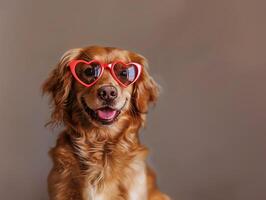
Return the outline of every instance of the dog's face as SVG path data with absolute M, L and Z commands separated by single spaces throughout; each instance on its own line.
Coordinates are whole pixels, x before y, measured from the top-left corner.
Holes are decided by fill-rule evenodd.
M 115 48 L 93 46 L 82 49 L 76 49 L 70 50 L 64 54 L 59 63 L 43 86 L 43 91 L 51 94 L 53 100 L 54 110 L 52 114 L 52 118 L 51 123 L 65 122 L 66 124 L 71 123 L 101 127 L 102 126 L 107 126 L 119 123 L 123 119 L 138 119 L 143 123 L 144 118 L 143 116 L 147 111 L 149 103 L 153 102 L 157 99 L 158 93 L 158 89 L 156 84 L 147 72 L 147 63 L 144 57 L 132 52 Z M 132 62 L 140 64 L 142 68 L 139 78 L 132 84 L 125 87 L 120 84 L 111 73 L 110 68 L 104 68 L 101 76 L 94 84 L 88 87 L 85 86 L 75 79 L 70 69 L 69 64 L 73 60 L 83 60 L 87 62 L 92 60 L 96 60 L 100 63 L 108 64 L 120 61 L 124 63 L 128 63 Z M 85 79 L 89 76 L 88 72 L 84 70 L 79 70 L 79 76 Z
M 126 110 L 127 112 L 130 108 L 130 102 L 133 89 L 133 86 L 131 85 L 125 88 L 122 87 L 114 81 L 109 71 L 105 70 L 103 74 L 96 84 L 88 88 L 85 87 L 77 83 L 75 83 L 77 94 L 77 98 L 80 105 L 86 113 L 89 120 L 99 123 L 107 125 L 112 123 L 118 119 L 121 114 L 122 116 Z
M 94 123 L 102 124 L 106 125 L 114 123 L 122 115 L 127 111 L 131 109 L 130 103 L 132 96 L 133 88 L 133 84 L 126 87 L 121 86 L 115 79 L 111 74 L 110 68 L 105 68 L 102 75 L 95 84 L 89 87 L 85 87 L 85 86 L 76 81 L 75 80 L 74 86 L 76 89 L 77 98 L 80 105 L 86 113 L 88 119 Z M 97 55 L 93 54 L 93 52 L 87 51 L 87 56 L 88 54 L 90 60 L 96 60 L 101 63 L 108 64 L 114 62 L 118 60 L 123 62 L 127 64 L 130 60 L 129 56 L 124 52 L 120 50 L 112 50 L 111 52 L 107 52 L 97 53 Z M 85 78 L 87 76 L 83 74 L 87 71 L 82 70 L 79 75 Z

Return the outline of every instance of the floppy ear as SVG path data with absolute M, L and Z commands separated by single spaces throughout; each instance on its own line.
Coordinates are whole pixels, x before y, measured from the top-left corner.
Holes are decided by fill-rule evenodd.
M 137 113 L 147 113 L 149 105 L 150 104 L 152 103 L 156 103 L 159 93 L 159 87 L 158 85 L 149 74 L 148 71 L 148 64 L 145 58 L 141 58 L 143 59 L 141 63 L 143 67 L 142 72 L 138 80 L 135 82 L 133 94 L 133 104 Z
M 56 125 L 61 123 L 65 121 L 64 119 L 67 117 L 66 107 L 68 103 L 70 94 L 71 93 L 72 83 L 72 79 L 73 79 L 70 71 L 68 67 L 68 63 L 73 59 L 77 58 L 81 53 L 81 49 L 71 49 L 64 53 L 56 67 L 51 73 L 47 80 L 44 83 L 42 87 L 43 94 L 48 94 L 51 98 L 50 102 L 53 108 L 53 110 L 51 116 L 51 120 L 46 124 Z

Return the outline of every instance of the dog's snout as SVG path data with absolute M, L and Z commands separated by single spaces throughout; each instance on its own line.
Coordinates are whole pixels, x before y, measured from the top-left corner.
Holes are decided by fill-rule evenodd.
M 113 86 L 104 86 L 98 89 L 98 95 L 100 98 L 101 99 L 106 101 L 110 101 L 116 99 L 118 95 L 117 89 Z

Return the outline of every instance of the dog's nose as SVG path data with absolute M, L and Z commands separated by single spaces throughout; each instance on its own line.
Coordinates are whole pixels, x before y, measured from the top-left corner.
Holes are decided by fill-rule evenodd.
M 102 100 L 109 101 L 113 100 L 117 97 L 118 93 L 116 88 L 113 86 L 104 86 L 98 89 L 98 95 Z

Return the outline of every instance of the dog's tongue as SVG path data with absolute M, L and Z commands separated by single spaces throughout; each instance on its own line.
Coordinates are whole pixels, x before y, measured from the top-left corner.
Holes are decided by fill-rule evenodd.
M 110 120 L 114 118 L 116 114 L 116 110 L 110 109 L 99 109 L 97 112 L 97 113 L 99 117 L 100 118 L 106 120 Z

